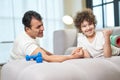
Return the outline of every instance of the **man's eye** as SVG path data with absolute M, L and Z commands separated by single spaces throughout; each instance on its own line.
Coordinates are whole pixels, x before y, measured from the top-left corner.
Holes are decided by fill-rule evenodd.
M 37 29 L 41 27 L 37 26 L 36 29 L 37 27 Z

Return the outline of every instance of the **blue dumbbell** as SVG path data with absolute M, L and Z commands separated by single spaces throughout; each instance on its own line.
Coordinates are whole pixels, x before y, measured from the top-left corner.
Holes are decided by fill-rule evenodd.
M 26 55 L 26 59 L 27 61 L 32 60 L 30 59 L 36 60 L 37 57 L 42 57 L 41 53 L 39 51 L 38 54 L 32 55 L 28 56 L 30 55 Z
M 30 61 L 31 59 L 36 60 L 37 63 L 41 63 L 43 61 L 42 56 L 42 55 L 39 51 L 38 54 L 32 55 L 31 56 L 27 55 L 26 56 L 26 61 Z
M 43 58 L 41 57 L 37 57 L 36 60 L 37 63 L 42 63 L 43 62 Z

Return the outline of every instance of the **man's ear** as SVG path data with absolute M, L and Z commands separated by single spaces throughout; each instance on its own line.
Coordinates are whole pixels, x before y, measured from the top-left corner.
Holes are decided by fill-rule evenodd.
M 31 28 L 28 27 L 26 27 L 25 30 L 27 31 Z

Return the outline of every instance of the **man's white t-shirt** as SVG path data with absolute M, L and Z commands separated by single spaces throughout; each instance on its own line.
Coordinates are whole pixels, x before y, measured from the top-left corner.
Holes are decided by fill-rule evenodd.
M 97 57 L 102 56 L 104 51 L 103 50 L 103 46 L 105 42 L 105 38 L 104 37 L 103 32 L 99 31 L 100 32 L 96 32 L 96 34 L 94 40 L 90 43 L 85 35 L 81 33 L 78 34 L 78 40 L 77 44 L 78 42 L 77 47 L 83 47 L 83 49 L 85 49 L 89 52 L 92 57 Z
M 10 59 L 20 59 L 25 58 L 25 55 L 31 55 L 34 50 L 39 47 L 40 47 L 39 44 L 38 39 L 34 39 L 29 36 L 26 32 L 24 32 L 16 38 L 14 42 L 10 57 L 12 58 Z

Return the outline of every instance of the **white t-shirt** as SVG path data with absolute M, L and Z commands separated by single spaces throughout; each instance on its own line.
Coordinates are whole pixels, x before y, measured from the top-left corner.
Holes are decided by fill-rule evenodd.
M 103 48 L 103 46 L 105 42 L 105 38 L 104 37 L 103 32 L 99 31 L 98 32 L 97 31 L 94 39 L 92 43 L 90 43 L 84 34 L 80 33 L 78 35 L 78 40 L 77 44 L 78 42 L 77 47 L 82 47 L 88 51 L 92 57 L 96 57 L 103 56 L 103 51 L 104 53 Z
M 14 42 L 10 57 L 12 58 L 10 59 L 20 59 L 25 58 L 25 55 L 31 55 L 34 50 L 39 47 L 40 47 L 39 44 L 38 39 L 34 39 L 29 36 L 25 31 L 24 33 L 23 33 L 16 38 Z

